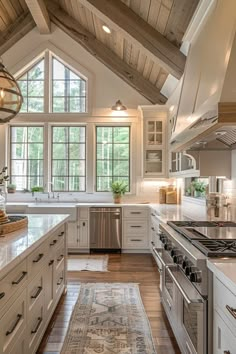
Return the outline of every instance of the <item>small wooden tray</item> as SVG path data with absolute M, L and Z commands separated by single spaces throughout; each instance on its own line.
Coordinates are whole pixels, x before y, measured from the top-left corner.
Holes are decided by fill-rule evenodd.
M 28 219 L 27 216 L 20 216 L 10 215 L 12 216 L 8 216 L 8 221 L 4 222 L 5 223 L 0 224 L 0 236 L 4 238 L 5 234 L 13 232 L 25 227 L 27 227 L 28 223 Z

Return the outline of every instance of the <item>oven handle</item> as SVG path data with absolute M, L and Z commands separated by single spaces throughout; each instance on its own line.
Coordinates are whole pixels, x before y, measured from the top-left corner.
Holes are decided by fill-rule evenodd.
M 198 299 L 199 300 L 194 300 L 190 299 L 183 289 L 182 288 L 181 286 L 175 277 L 172 271 L 171 270 L 170 266 L 166 266 L 166 269 L 169 274 L 171 278 L 174 282 L 184 299 L 187 303 L 189 305 L 194 304 L 192 303 L 197 304 L 195 303 L 199 304 L 203 304 L 203 301 L 202 301 Z
M 162 251 L 164 250 L 161 248 L 157 248 L 153 247 L 153 250 L 158 259 L 164 268 L 166 265 L 166 264 L 159 254 L 159 253 L 157 252 Z

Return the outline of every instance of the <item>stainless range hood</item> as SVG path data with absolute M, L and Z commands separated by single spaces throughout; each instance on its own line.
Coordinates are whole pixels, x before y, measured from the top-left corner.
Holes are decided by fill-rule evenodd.
M 207 112 L 187 128 L 170 141 L 170 146 L 171 151 L 181 151 L 189 149 L 194 150 L 227 150 L 236 149 L 236 102 L 232 103 L 219 103 L 217 107 Z
M 236 0 L 231 0 L 227 1 L 227 6 L 223 0 L 215 1 L 215 7 L 209 19 L 191 45 L 187 59 L 182 88 L 178 108 L 175 129 L 171 137 L 170 146 L 171 151 L 198 150 L 227 150 L 236 149 L 236 34 Z

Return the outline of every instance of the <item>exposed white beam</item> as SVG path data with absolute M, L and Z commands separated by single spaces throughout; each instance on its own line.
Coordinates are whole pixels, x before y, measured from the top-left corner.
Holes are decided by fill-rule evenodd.
M 25 0 L 28 7 L 32 15 L 40 33 L 41 34 L 48 34 L 51 32 L 50 25 L 50 20 L 48 12 L 44 2 L 44 0 Z

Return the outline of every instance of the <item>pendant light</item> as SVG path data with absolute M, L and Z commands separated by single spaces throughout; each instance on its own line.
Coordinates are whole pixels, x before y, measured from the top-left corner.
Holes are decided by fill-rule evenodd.
M 118 111 L 122 111 L 127 110 L 127 107 L 123 105 L 121 101 L 119 100 L 118 99 L 113 107 L 112 105 L 112 110 Z
M 7 70 L 3 64 L 0 57 L 0 124 L 8 122 L 17 115 L 18 112 L 20 111 L 23 100 L 23 97 L 21 93 L 20 88 L 18 84 L 14 78 Z

